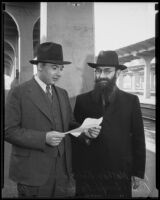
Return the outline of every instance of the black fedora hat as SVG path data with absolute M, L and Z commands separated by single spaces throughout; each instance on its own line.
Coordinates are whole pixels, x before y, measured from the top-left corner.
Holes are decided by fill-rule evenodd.
M 123 70 L 127 68 L 125 65 L 120 65 L 119 62 L 117 53 L 114 51 L 101 51 L 98 56 L 97 61 L 97 63 L 88 63 L 89 66 L 93 68 L 95 68 L 99 66 L 103 67 L 104 66 L 115 67 L 115 68 Z
M 36 55 L 37 57 L 37 59 L 35 60 L 30 60 L 30 63 L 33 64 L 38 64 L 38 62 L 46 63 L 50 63 L 64 65 L 64 64 L 68 64 L 72 63 L 68 61 L 63 61 L 63 55 L 62 46 L 59 44 L 51 42 L 44 42 L 46 43 L 42 43 L 38 46 Z

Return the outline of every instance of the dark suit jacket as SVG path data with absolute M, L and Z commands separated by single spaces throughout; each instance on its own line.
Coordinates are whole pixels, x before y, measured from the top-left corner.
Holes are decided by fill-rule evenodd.
M 101 132 L 97 138 L 92 140 L 90 145 L 86 145 L 78 140 L 73 140 L 73 168 L 75 173 L 88 170 L 96 172 L 102 172 L 103 170 L 118 171 L 123 171 L 127 172 L 133 176 L 144 177 L 146 156 L 145 153 L 145 143 L 144 130 L 139 100 L 136 95 L 130 94 L 120 90 L 117 88 L 113 101 L 109 105 L 106 109 L 105 113 L 103 117 L 102 126 Z M 97 103 L 94 98 L 93 91 L 83 94 L 79 95 L 76 100 L 75 108 L 74 112 L 76 120 L 81 124 L 86 117 L 97 118 L 102 117 L 102 107 L 101 103 Z
M 22 183 L 28 185 L 32 185 L 39 186 L 44 184 L 48 178 L 50 173 L 51 168 L 54 163 L 53 163 L 56 158 L 58 151 L 57 147 L 51 147 L 45 143 L 46 139 L 46 132 L 50 131 L 55 130 L 55 123 L 52 117 L 50 108 L 45 95 L 43 91 L 34 79 L 31 80 L 22 84 L 11 90 L 8 96 L 5 109 L 5 140 L 12 144 L 12 148 L 9 173 L 9 176 L 13 181 Z M 56 87 L 60 103 L 64 132 L 68 131 L 70 123 L 73 121 L 73 117 L 69 100 L 67 92 L 63 89 Z M 71 163 L 71 144 L 70 137 L 67 135 L 64 140 L 65 140 L 65 146 L 67 165 L 67 171 L 70 176 L 72 172 Z

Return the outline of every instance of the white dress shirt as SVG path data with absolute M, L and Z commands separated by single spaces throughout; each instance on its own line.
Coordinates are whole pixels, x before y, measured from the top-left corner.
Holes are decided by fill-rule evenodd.
M 37 75 L 38 74 L 34 75 L 34 77 L 36 81 L 40 86 L 45 93 L 48 91 L 46 91 L 46 87 L 47 85 L 41 80 L 39 78 Z M 52 93 L 51 86 L 50 88 L 50 92 Z

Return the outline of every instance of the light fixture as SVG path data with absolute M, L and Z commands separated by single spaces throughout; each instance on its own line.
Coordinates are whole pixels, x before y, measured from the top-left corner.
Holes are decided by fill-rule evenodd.
M 75 7 L 80 6 L 80 2 L 71 2 L 72 5 L 75 6 Z

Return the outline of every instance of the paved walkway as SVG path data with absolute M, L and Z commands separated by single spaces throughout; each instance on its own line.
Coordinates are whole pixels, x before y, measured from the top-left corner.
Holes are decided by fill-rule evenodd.
M 152 151 L 150 152 L 156 153 L 156 149 L 155 138 L 147 137 L 148 135 L 153 134 L 155 135 L 155 131 L 151 130 L 149 130 L 145 129 L 146 139 L 146 146 L 147 150 Z
M 141 185 L 141 186 L 138 191 L 133 191 L 133 197 L 158 197 L 158 191 L 156 187 L 156 152 L 155 135 L 155 129 L 149 130 L 151 129 L 146 128 L 145 131 L 146 149 L 146 167 L 145 178 Z

